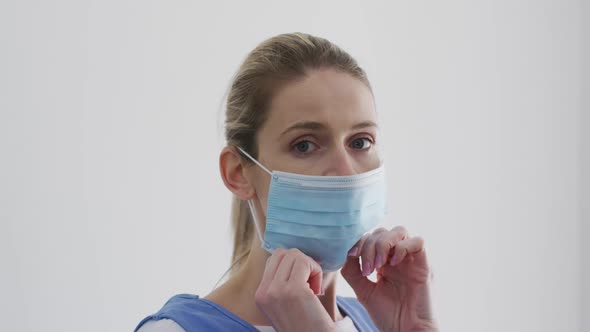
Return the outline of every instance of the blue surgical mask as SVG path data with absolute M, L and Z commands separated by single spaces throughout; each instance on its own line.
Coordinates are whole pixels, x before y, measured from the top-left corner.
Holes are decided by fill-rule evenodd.
M 271 180 L 268 195 L 265 232 L 263 238 L 252 202 L 248 201 L 258 235 L 262 243 L 262 247 L 271 253 L 278 248 L 296 248 L 317 261 L 325 272 L 335 271 L 342 267 L 346 260 L 349 249 L 367 232 L 374 228 L 386 214 L 386 183 L 383 165 L 373 170 L 364 173 L 348 176 L 312 176 L 269 170 L 242 149 L 237 148 L 271 176 Z

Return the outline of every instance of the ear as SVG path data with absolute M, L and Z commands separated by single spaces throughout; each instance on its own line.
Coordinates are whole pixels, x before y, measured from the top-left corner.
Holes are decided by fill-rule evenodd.
M 222 179 L 226 187 L 239 198 L 243 200 L 248 200 L 254 197 L 255 191 L 253 187 L 245 176 L 245 164 L 236 148 L 227 146 L 221 150 L 219 161 L 219 166 Z

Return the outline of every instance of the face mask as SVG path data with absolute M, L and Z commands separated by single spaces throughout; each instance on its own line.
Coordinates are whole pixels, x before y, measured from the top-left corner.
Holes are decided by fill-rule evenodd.
M 268 196 L 265 233 L 263 239 L 252 202 L 248 201 L 259 237 L 263 248 L 272 253 L 277 248 L 296 248 L 317 261 L 325 272 L 335 271 L 342 267 L 346 260 L 348 251 L 365 233 L 374 228 L 386 213 L 386 183 L 383 165 L 369 172 L 348 176 L 312 176 L 269 170 L 242 149 L 237 148 L 261 168 L 271 175 L 271 180 Z

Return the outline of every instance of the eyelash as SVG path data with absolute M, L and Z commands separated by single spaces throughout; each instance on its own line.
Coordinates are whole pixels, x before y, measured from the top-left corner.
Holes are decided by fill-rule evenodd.
M 304 138 L 299 140 L 298 140 L 291 146 L 291 150 L 295 153 L 300 156 L 305 156 L 310 154 L 314 152 L 302 152 L 295 150 L 297 149 L 297 145 L 302 143 L 304 142 L 308 142 L 314 145 L 319 149 L 318 144 L 309 139 Z M 367 140 L 372 145 L 367 148 L 361 149 L 355 149 L 357 150 L 364 151 L 362 152 L 369 150 L 375 143 L 375 141 L 371 136 L 367 135 L 366 136 L 362 136 L 356 137 L 350 142 L 353 142 L 360 139 Z
M 351 143 L 355 141 L 360 139 L 368 141 L 368 142 L 372 145 L 367 148 L 361 149 L 358 150 L 367 150 L 374 145 L 374 140 L 369 136 L 360 136 L 362 137 L 357 137 L 353 139 Z
M 294 153 L 300 156 L 304 156 L 309 154 L 312 152 L 303 152 L 297 151 L 297 145 L 298 145 L 304 142 L 308 142 L 316 146 L 317 148 L 318 144 L 309 139 L 304 139 L 306 138 L 298 140 L 292 145 L 291 149 Z

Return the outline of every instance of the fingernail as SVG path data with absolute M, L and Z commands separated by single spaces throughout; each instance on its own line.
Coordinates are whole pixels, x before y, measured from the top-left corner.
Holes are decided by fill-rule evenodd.
M 348 256 L 350 256 L 355 257 L 357 255 L 358 251 L 358 247 L 354 247 L 348 252 Z
M 377 269 L 381 267 L 383 263 L 383 259 L 381 255 L 379 254 L 378 253 L 376 260 L 375 268 L 377 268 Z
M 363 261 L 362 268 L 362 275 L 364 276 L 368 276 L 369 274 L 370 269 L 370 265 L 368 261 L 364 262 Z
M 390 265 L 392 266 L 396 266 L 395 265 L 397 262 L 397 256 L 394 254 L 390 261 Z

